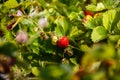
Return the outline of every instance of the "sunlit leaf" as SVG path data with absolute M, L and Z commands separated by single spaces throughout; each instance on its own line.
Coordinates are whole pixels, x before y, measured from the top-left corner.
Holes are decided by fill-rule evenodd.
M 92 34 L 91 33 L 91 38 L 93 42 L 99 42 L 99 41 L 104 39 L 107 38 L 107 33 L 106 29 L 102 26 L 97 26 L 99 27 L 94 28 Z
M 69 22 L 69 20 L 62 16 L 59 16 L 55 21 L 55 22 L 57 25 L 57 27 L 55 29 L 57 34 L 61 36 L 62 35 L 69 35 L 71 28 L 72 28 Z
M 40 2 L 41 6 L 43 6 L 45 9 L 47 5 L 45 1 L 45 0 L 37 0 Z
M 112 31 L 117 24 L 117 23 L 119 20 L 118 16 L 119 12 L 120 11 L 114 10 L 110 10 L 106 12 L 103 14 L 103 25 L 110 33 Z
M 15 0 L 9 0 L 5 2 L 4 5 L 5 6 L 9 9 L 10 8 L 14 8 L 19 6 L 18 2 Z
M 40 70 L 36 67 L 32 67 L 32 72 L 35 76 L 39 76 L 40 74 Z

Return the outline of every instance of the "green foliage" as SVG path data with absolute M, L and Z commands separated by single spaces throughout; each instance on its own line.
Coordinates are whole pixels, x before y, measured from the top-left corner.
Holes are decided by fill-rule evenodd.
M 39 69 L 36 67 L 32 67 L 32 72 L 35 76 L 39 76 L 40 74 Z
M 0 41 L 0 54 L 4 54 L 10 56 L 17 56 L 17 53 L 14 53 L 17 51 L 17 47 L 15 43 L 11 42 L 6 42 Z
M 97 26 L 102 26 L 102 14 L 101 16 L 97 16 L 93 18 L 88 19 L 85 24 L 86 27 L 92 29 L 96 27 Z
M 17 1 L 15 0 L 9 0 L 5 2 L 4 5 L 7 9 L 8 7 L 8 9 L 17 7 L 19 5 Z
M 13 76 L 9 75 L 14 78 L 10 80 L 23 80 L 23 78 L 26 80 L 30 79 L 37 80 L 103 80 L 101 79 L 108 80 L 119 80 L 120 71 L 120 61 L 119 63 L 120 57 L 120 21 L 119 17 L 120 11 L 120 0 L 8 0 L 4 0 L 0 4 L 0 69 L 3 65 L 1 59 L 1 55 L 5 55 L 16 58 L 16 64 L 10 68 L 13 72 Z M 60 48 L 57 43 L 61 36 L 67 36 L 69 40 L 69 45 L 64 48 Z M 19 31 L 26 32 L 26 36 L 21 34 L 18 42 L 16 38 Z M 93 16 L 88 15 L 84 14 L 85 9 L 93 13 Z M 42 18 L 46 18 L 47 23 L 43 20 L 40 24 L 39 20 Z M 46 26 L 45 28 L 41 27 L 41 24 Z
M 91 34 L 91 38 L 93 42 L 99 42 L 99 41 L 104 39 L 107 38 L 107 33 L 106 29 L 102 26 L 96 26 L 98 27 L 94 28 L 92 33 Z
M 119 11 L 115 10 L 110 10 L 106 12 L 103 14 L 103 24 L 106 29 L 110 32 L 112 32 L 112 31 L 117 24 L 119 20 L 118 15 L 119 17 Z
M 57 25 L 57 27 L 55 29 L 56 33 L 58 36 L 62 36 L 65 35 L 65 36 L 69 35 L 70 31 L 72 27 L 70 24 L 69 20 L 64 17 L 60 16 L 58 16 L 58 17 L 55 21 L 55 22 Z

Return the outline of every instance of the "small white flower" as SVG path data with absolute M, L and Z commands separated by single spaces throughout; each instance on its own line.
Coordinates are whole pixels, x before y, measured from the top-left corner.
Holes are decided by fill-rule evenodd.
M 43 28 L 47 27 L 48 23 L 48 22 L 47 18 L 40 18 L 38 21 L 39 26 L 42 28 Z
M 15 15 L 18 16 L 22 16 L 23 14 L 21 10 L 18 10 L 17 14 Z
M 21 31 L 17 33 L 16 37 L 16 41 L 19 43 L 25 43 L 27 41 L 28 37 L 28 36 L 27 32 Z
M 103 3 L 98 3 L 96 9 L 97 11 L 105 9 L 105 7 Z

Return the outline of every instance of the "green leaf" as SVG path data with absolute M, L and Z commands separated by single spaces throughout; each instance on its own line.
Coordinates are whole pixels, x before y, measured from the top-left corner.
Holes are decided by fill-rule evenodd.
M 18 7 L 19 5 L 17 1 L 15 0 L 9 0 L 5 2 L 4 5 L 4 6 L 8 8 L 8 9 Z
M 67 5 L 68 6 L 74 5 L 74 6 L 79 2 L 77 1 L 83 2 L 79 0 L 57 0 L 60 1 L 62 3 Z
M 112 6 L 115 1 L 116 0 L 108 0 L 110 1 L 106 0 L 103 0 L 103 3 L 107 6 Z
M 71 80 L 71 75 L 72 69 L 69 65 L 63 64 L 59 65 L 49 65 L 44 68 L 41 68 L 41 73 L 43 73 L 39 76 L 43 79 L 40 80 L 51 80 L 49 79 L 56 80 Z
M 29 1 L 25 1 L 27 2 L 22 5 L 24 5 L 24 9 L 28 8 L 32 3 Z
M 16 55 L 14 53 L 18 50 L 17 46 L 15 46 L 17 45 L 12 42 L 6 42 L 2 45 L 0 45 L 0 53 L 2 53 L 6 55 L 12 56 Z
M 63 28 L 62 27 L 58 25 L 55 29 L 57 36 L 59 36 L 59 37 L 64 35 Z
M 70 58 L 70 61 L 75 65 L 77 65 L 77 61 L 76 58 Z
M 96 16 L 96 17 L 88 19 L 86 23 L 85 21 L 85 26 L 88 28 L 92 29 L 96 27 L 97 26 L 102 26 L 102 16 Z M 89 18 L 89 17 L 88 16 L 88 18 Z
M 31 46 L 30 44 L 31 49 L 33 52 L 34 53 L 38 54 L 39 52 L 39 43 L 37 42 L 37 38 L 34 42 L 32 42 Z
M 68 19 L 64 17 L 63 17 L 60 23 L 61 23 L 61 27 L 62 26 L 66 36 L 67 35 L 68 35 L 71 29 L 71 26 L 69 25 L 70 23 Z
M 111 26 L 113 21 L 115 17 L 116 11 L 115 10 L 111 10 L 106 12 L 103 14 L 103 26 L 109 31 L 111 31 L 112 26 Z
M 86 6 L 86 9 L 92 11 L 96 11 L 96 5 L 92 4 L 90 4 Z
M 116 34 L 119 35 L 120 33 L 120 28 L 117 26 L 115 26 L 114 30 L 111 32 L 116 35 Z
M 45 0 L 38 0 L 40 3 L 42 7 L 43 5 L 43 8 L 46 8 L 46 4 Z
M 89 46 L 85 44 L 81 45 L 80 46 L 81 51 L 82 51 L 86 52 L 90 50 Z
M 32 72 L 35 76 L 39 76 L 40 72 L 38 68 L 36 67 L 32 67 Z
M 22 18 L 21 24 L 26 25 L 33 25 L 33 21 L 32 21 L 29 19 L 24 18 L 23 20 Z
M 49 54 L 54 54 L 55 52 L 62 53 L 62 50 L 56 46 L 52 44 L 52 40 L 50 38 L 46 40 L 40 39 L 39 40 L 40 48 L 40 52 L 38 53 L 43 53 L 46 54 L 44 53 Z M 52 59 L 51 57 L 50 59 Z
M 68 16 L 70 20 L 72 20 L 77 19 L 79 15 L 75 12 L 72 11 Z
M 103 14 L 103 25 L 110 33 L 112 31 L 117 24 L 119 20 L 119 16 L 118 18 L 120 12 L 119 12 L 116 10 L 110 10 L 106 12 Z
M 104 4 L 100 2 L 100 3 L 97 4 L 96 11 L 101 11 L 105 9 L 105 8 Z
M 91 35 L 91 38 L 93 42 L 99 42 L 99 41 L 104 39 L 107 38 L 107 33 L 106 29 L 102 26 L 97 26 L 97 27 L 93 29 L 93 31 Z
M 54 0 L 52 4 L 51 3 L 52 7 L 54 7 L 56 11 L 62 15 L 67 16 L 68 10 L 68 9 L 67 5 L 66 5 L 62 3 L 57 0 Z M 56 4 L 57 4 L 57 5 L 56 6 Z
M 102 1 L 106 8 L 109 9 L 119 7 L 119 5 L 120 1 L 118 0 L 108 0 L 110 1 L 106 0 L 104 0 Z
M 35 20 L 34 19 L 34 23 L 33 20 L 29 19 L 23 18 L 20 23 L 21 30 L 22 29 L 28 29 L 30 31 L 28 32 L 32 34 L 36 32 L 34 30 L 32 30 L 36 27 L 37 27 Z M 38 33 L 34 34 L 36 35 Z
M 120 35 L 110 35 L 109 38 L 109 40 L 113 42 L 117 42 L 120 38 Z
M 114 33 L 116 34 L 120 34 L 120 20 L 119 20 L 116 27 L 114 29 Z
M 103 44 L 97 44 L 93 46 L 93 49 L 91 53 L 93 54 L 91 55 L 95 57 L 93 58 L 103 59 L 107 59 L 105 60 L 110 59 L 111 59 L 115 57 L 116 55 L 116 53 L 113 45 Z
M 57 23 L 57 28 L 56 26 L 55 30 L 58 36 L 67 35 L 65 36 L 69 35 L 71 28 L 69 20 L 62 16 L 59 16 L 55 21 L 56 25 Z
M 69 36 L 73 39 L 83 33 L 83 31 L 78 29 L 76 25 L 74 28 L 73 26 Z

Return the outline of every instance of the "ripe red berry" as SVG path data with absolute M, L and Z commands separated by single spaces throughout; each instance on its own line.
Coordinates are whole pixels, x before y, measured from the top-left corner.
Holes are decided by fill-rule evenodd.
M 93 13 L 90 11 L 85 10 L 84 13 L 86 17 L 88 15 L 93 16 Z
M 62 36 L 58 41 L 57 45 L 61 48 L 64 48 L 68 46 L 69 44 L 69 40 L 66 36 Z

